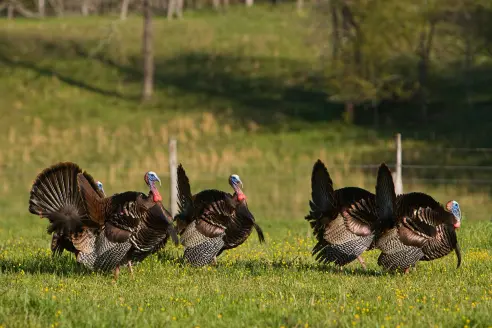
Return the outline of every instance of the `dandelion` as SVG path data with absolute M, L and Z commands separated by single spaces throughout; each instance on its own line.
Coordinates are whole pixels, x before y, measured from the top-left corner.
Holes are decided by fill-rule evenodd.
M 217 316 L 219 320 L 220 319 L 222 318 L 222 314 L 219 313 Z

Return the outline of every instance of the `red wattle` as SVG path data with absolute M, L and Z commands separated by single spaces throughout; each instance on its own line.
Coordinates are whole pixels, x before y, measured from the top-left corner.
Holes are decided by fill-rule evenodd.
M 151 190 L 153 194 L 153 200 L 154 202 L 158 202 L 162 201 L 162 198 L 158 190 L 154 187 L 152 188 L 151 189 Z
M 237 196 L 238 200 L 241 201 L 242 201 L 246 199 L 246 196 L 242 193 L 238 193 Z

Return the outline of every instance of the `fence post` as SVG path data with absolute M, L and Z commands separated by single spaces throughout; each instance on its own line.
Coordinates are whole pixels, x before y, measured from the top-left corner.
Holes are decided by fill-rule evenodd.
M 177 143 L 176 139 L 172 138 L 169 141 L 169 154 L 170 188 L 170 210 L 173 217 L 177 214 Z
M 402 153 L 401 138 L 401 134 L 399 133 L 397 134 L 396 135 L 396 168 L 395 187 L 395 191 L 397 195 L 403 193 L 402 174 Z

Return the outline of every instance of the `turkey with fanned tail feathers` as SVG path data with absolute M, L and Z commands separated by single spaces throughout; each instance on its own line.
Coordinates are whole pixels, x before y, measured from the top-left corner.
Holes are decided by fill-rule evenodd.
M 87 214 L 93 221 L 98 223 L 104 232 L 104 237 L 110 244 L 117 244 L 127 249 L 124 254 L 112 252 L 112 248 L 103 256 L 97 256 L 96 261 L 97 265 L 109 269 L 115 269 L 115 274 L 117 279 L 120 265 L 127 264 L 132 273 L 132 262 L 140 262 L 149 255 L 157 251 L 165 245 L 169 236 L 178 244 L 178 237 L 172 221 L 172 216 L 163 206 L 161 196 L 155 184 L 161 181 L 154 172 L 150 171 L 145 174 L 144 179 L 150 190 L 148 195 L 140 192 L 131 191 L 115 194 L 110 197 L 100 198 L 93 190 L 84 175 L 78 173 L 78 185 L 83 199 Z
M 406 272 L 419 261 L 430 261 L 444 256 L 455 250 L 458 260 L 458 268 L 461 263 L 461 254 L 455 229 L 459 228 L 461 220 L 461 213 L 458 202 L 452 200 L 447 203 L 445 208 L 430 196 L 424 193 L 414 192 L 396 196 L 392 177 L 389 169 L 383 162 L 378 171 L 378 183 L 383 187 L 376 191 L 376 199 L 378 210 L 378 226 L 375 247 L 383 251 L 378 259 L 378 264 L 391 271 L 402 270 Z
M 98 227 L 86 214 L 82 199 L 79 192 L 77 184 L 77 174 L 83 174 L 90 186 L 99 197 L 105 197 L 102 183 L 93 179 L 87 172 L 82 172 L 81 168 L 76 164 L 69 162 L 62 162 L 45 169 L 38 175 L 33 183 L 30 193 L 29 204 L 29 212 L 46 218 L 51 222 L 47 230 L 52 236 L 51 249 L 53 255 L 61 255 L 64 249 L 77 255 L 79 251 L 75 248 L 72 238 L 72 234 L 83 235 L 88 228 L 94 234 Z
M 375 195 L 368 191 L 357 187 L 348 187 L 334 190 L 332 181 L 328 171 L 322 161 L 318 160 L 314 165 L 311 178 L 311 185 L 312 189 L 309 214 L 305 218 L 310 224 L 317 242 L 312 251 L 318 262 L 325 263 L 333 263 L 341 267 L 357 259 L 365 269 L 365 264 L 361 256 L 363 252 L 371 248 L 374 237 L 374 226 L 377 220 L 377 214 L 375 204 Z M 350 230 L 357 229 L 358 235 Z
M 108 271 L 114 269 L 117 277 L 120 265 L 128 264 L 131 272 L 131 261 L 138 262 L 165 245 L 169 235 L 178 243 L 177 235 L 172 222 L 172 216 L 163 208 L 155 183 L 159 179 L 152 171 L 145 174 L 145 180 L 150 188 L 149 196 L 138 192 L 128 192 L 105 197 L 101 184 L 96 182 L 87 172 L 83 172 L 77 164 L 68 162 L 53 165 L 39 174 L 33 184 L 29 204 L 29 212 L 48 218 L 51 223 L 47 231 L 56 233 L 52 246 L 53 252 L 58 252 L 61 247 L 73 251 L 79 263 L 92 270 Z
M 260 242 L 264 242 L 264 237 L 261 229 L 256 223 L 254 217 L 248 208 L 245 195 L 242 190 L 242 183 L 238 175 L 230 175 L 229 182 L 234 191 L 234 195 L 218 190 L 204 190 L 192 196 L 188 178 L 181 163 L 177 168 L 179 212 L 174 219 L 176 223 L 181 242 L 185 248 L 184 257 L 189 263 L 195 266 L 201 266 L 216 262 L 216 258 L 225 250 L 234 248 L 242 244 L 249 236 L 254 228 L 257 232 Z

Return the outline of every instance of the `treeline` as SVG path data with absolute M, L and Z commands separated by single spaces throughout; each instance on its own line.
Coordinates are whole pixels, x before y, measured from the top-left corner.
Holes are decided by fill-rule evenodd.
M 82 15 L 83 16 L 94 15 L 119 14 L 123 20 L 130 13 L 141 13 L 144 1 L 140 0 L 2 0 L 0 3 L 0 11 L 2 15 L 12 19 L 17 16 L 36 18 L 40 18 L 50 16 Z M 254 6 L 254 0 L 149 0 L 154 15 L 164 15 L 170 18 L 182 16 L 183 12 L 189 9 L 196 10 L 211 8 L 218 10 L 226 9 L 230 5 Z M 276 5 L 277 0 L 265 0 Z M 298 0 L 302 7 L 303 0 Z
M 492 0 L 353 0 L 332 0 L 320 2 L 313 11 L 314 33 L 316 41 L 323 45 L 322 55 L 332 100 L 344 102 L 346 121 L 354 120 L 355 108 L 373 108 L 374 118 L 377 124 L 379 108 L 387 102 L 392 111 L 397 103 L 410 104 L 409 108 L 420 108 L 421 122 L 427 122 L 430 115 L 441 115 L 445 109 L 429 111 L 429 104 L 443 102 L 441 98 L 471 109 L 479 95 L 475 81 L 476 71 L 492 61 Z M 479 83 L 490 85 L 492 77 Z M 489 96 L 492 90 L 488 87 Z

